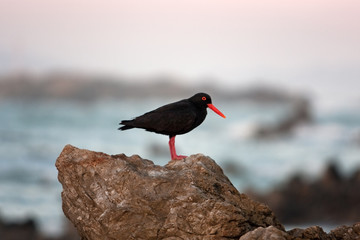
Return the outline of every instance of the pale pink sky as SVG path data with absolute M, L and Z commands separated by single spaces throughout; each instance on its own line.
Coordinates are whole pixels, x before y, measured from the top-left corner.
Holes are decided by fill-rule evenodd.
M 68 69 L 99 72 L 131 76 L 142 76 L 162 74 L 184 77 L 191 80 L 212 77 L 231 84 L 251 81 L 258 79 L 302 85 L 311 84 L 315 81 L 336 85 L 345 82 L 360 85 L 360 0 L 301 0 L 296 1 L 286 0 L 247 1 L 235 0 L 145 0 L 141 1 L 129 0 L 0 0 L 0 71 L 5 72 L 22 68 L 33 71 L 47 71 L 55 69 Z

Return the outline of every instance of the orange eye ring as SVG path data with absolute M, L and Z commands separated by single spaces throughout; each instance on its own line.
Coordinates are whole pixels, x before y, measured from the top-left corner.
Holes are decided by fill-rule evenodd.
M 202 100 L 205 101 L 206 99 L 206 97 L 202 97 Z

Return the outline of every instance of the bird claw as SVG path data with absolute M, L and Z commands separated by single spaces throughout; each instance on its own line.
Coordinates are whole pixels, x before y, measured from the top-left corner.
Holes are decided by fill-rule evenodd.
M 184 155 L 176 155 L 172 157 L 172 160 L 182 160 L 188 157 Z

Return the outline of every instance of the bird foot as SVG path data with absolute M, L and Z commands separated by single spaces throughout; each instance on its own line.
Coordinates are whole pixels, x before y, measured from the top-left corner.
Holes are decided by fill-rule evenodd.
M 176 155 L 174 156 L 173 156 L 171 160 L 182 160 L 188 157 L 184 155 Z

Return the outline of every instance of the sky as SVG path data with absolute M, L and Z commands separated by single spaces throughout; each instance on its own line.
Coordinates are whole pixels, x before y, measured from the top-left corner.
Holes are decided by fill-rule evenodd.
M 144 77 L 161 75 L 178 77 L 189 82 L 203 81 L 213 79 L 230 87 L 259 81 L 282 85 L 300 89 L 314 89 L 319 95 L 326 87 L 326 94 L 342 94 L 360 98 L 355 89 L 360 86 L 360 0 L 303 0 L 299 1 L 281 0 L 181 0 L 56 0 L 0 0 L 0 74 L 21 70 L 44 73 L 56 70 L 93 72 L 132 77 Z

